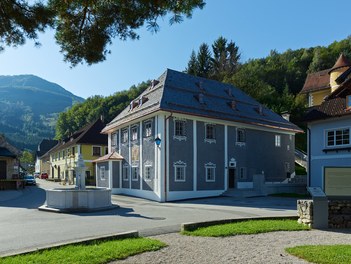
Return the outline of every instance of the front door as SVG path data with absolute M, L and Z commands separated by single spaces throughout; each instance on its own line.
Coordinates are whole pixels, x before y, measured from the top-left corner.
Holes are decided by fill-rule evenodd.
M 6 179 L 7 177 L 7 164 L 5 160 L 0 160 L 0 179 Z
M 235 168 L 229 168 L 228 173 L 228 180 L 229 180 L 228 184 L 228 188 L 230 189 L 234 189 L 235 187 L 235 172 L 236 172 Z

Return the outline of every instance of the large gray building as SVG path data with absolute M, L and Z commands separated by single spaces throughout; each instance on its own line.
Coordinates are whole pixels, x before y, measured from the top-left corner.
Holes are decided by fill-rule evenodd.
M 109 154 L 96 160 L 97 187 L 110 187 L 113 193 L 122 193 L 163 202 L 182 199 L 201 197 L 217 196 L 230 189 L 253 189 L 253 174 L 264 174 L 266 181 L 281 182 L 294 173 L 294 161 L 295 133 L 302 132 L 299 128 L 260 104 L 240 90 L 230 85 L 167 69 L 157 80 L 152 81 L 151 86 L 146 90 L 104 128 L 102 132 L 108 134 Z

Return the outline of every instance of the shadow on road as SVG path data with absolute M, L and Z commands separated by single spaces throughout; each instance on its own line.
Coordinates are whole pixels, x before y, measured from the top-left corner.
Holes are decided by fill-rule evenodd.
M 20 191 L 22 195 L 18 195 L 18 197 L 12 199 L 1 201 L 0 202 L 0 206 L 3 207 L 13 207 L 20 208 L 35 209 L 44 204 L 46 199 L 46 193 L 44 189 L 40 188 L 37 186 L 26 186 L 24 190 Z
M 196 199 L 179 201 L 174 203 L 189 205 L 205 205 L 226 206 L 241 207 L 258 208 L 274 210 L 278 211 L 281 210 L 295 210 L 297 207 L 297 198 L 275 197 L 266 196 L 264 197 L 240 198 L 222 196 L 221 197 L 207 198 Z
M 73 215 L 82 216 L 116 216 L 130 218 L 139 218 L 153 220 L 165 220 L 165 218 L 161 217 L 150 217 L 139 214 L 134 212 L 134 209 L 125 207 L 118 207 L 118 208 L 110 210 L 96 212 L 86 213 L 76 213 Z

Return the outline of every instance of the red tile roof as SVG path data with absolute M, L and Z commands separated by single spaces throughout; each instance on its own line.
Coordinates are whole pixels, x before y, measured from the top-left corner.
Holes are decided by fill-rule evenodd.
M 340 55 L 333 67 L 330 69 L 328 73 L 330 73 L 330 72 L 339 68 L 345 67 L 347 66 L 351 66 L 351 64 L 349 60 L 342 54 L 340 54 Z
M 299 92 L 302 93 L 302 94 L 325 89 L 330 89 L 330 77 L 328 73 L 331 70 L 329 69 L 317 72 L 308 74 L 304 85 L 301 91 Z
M 348 79 L 336 90 L 330 95 L 326 99 L 322 104 L 315 107 L 310 108 L 303 119 L 308 122 L 318 120 L 342 116 L 351 115 L 351 110 L 346 108 L 346 97 L 351 94 L 351 79 Z
M 103 162 L 111 160 L 121 160 L 125 159 L 121 155 L 114 151 L 114 152 L 107 154 L 97 159 L 93 160 L 93 162 Z

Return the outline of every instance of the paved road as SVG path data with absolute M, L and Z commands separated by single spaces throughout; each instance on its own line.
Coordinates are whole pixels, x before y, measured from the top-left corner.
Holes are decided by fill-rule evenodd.
M 18 252 L 25 250 L 78 239 L 128 231 L 137 230 L 143 235 L 150 235 L 178 231 L 181 223 L 234 218 L 266 216 L 296 216 L 296 199 L 288 198 L 261 197 L 241 199 L 230 197 L 223 197 L 191 200 L 171 203 L 159 203 L 142 199 L 118 195 L 112 195 L 112 201 L 121 207 L 109 211 L 90 213 L 62 214 L 40 211 L 36 208 L 45 203 L 45 189 L 59 187 L 59 183 L 54 183 L 43 180 L 38 180 L 38 186 L 29 186 L 23 191 L 0 191 L 0 255 Z

